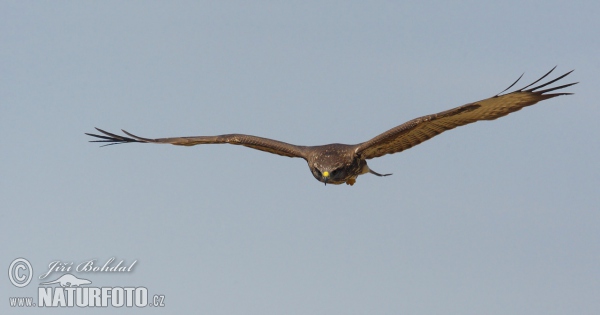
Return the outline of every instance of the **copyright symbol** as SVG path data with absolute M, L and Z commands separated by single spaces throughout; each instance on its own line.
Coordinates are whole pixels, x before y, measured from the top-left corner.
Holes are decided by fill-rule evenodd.
M 20 288 L 28 285 L 31 280 L 33 275 L 33 271 L 31 265 L 29 261 L 23 258 L 17 258 L 11 263 L 9 267 L 8 274 L 10 280 L 13 285 Z M 21 271 L 26 270 L 27 272 L 23 273 Z M 28 272 L 28 275 L 26 273 Z

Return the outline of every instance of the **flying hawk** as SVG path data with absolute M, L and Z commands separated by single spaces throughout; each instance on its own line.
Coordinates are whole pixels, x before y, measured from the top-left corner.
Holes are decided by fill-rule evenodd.
M 573 93 L 548 93 L 579 83 L 577 82 L 539 90 L 569 75 L 573 70 L 546 83 L 531 87 L 549 75 L 555 67 L 538 80 L 518 90 L 504 94 L 520 80 L 522 75 L 506 89 L 491 98 L 471 103 L 438 113 L 417 118 L 393 128 L 365 142 L 352 145 L 336 143 L 318 146 L 301 146 L 270 139 L 245 134 L 230 134 L 214 136 L 198 136 L 150 139 L 136 136 L 122 129 L 128 137 L 118 135 L 96 128 L 102 135 L 86 133 L 87 135 L 102 139 L 89 142 L 104 142 L 108 145 L 134 142 L 168 144 L 190 146 L 205 144 L 234 144 L 284 156 L 302 158 L 306 160 L 313 175 L 317 180 L 324 183 L 353 185 L 359 175 L 369 173 L 379 176 L 387 176 L 392 174 L 379 174 L 368 167 L 366 160 L 403 151 L 421 143 L 445 131 L 481 120 L 493 120 L 541 101 L 562 95 L 569 95 Z

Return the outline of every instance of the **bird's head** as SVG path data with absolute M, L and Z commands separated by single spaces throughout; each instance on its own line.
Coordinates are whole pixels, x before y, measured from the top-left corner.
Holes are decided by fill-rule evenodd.
M 351 178 L 357 175 L 357 169 L 358 161 L 355 157 L 351 149 L 351 146 L 339 144 L 333 144 L 320 147 L 317 154 L 313 155 L 307 160 L 313 176 L 318 180 L 326 184 L 334 184 L 338 185 L 344 183 Z

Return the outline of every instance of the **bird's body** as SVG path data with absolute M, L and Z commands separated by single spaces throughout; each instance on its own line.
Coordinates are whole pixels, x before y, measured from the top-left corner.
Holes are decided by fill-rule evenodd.
M 570 72 L 546 83 L 532 88 L 526 89 L 542 80 L 554 70 L 553 68 L 541 78 L 529 85 L 513 92 L 501 95 L 504 91 L 490 98 L 461 106 L 435 114 L 416 118 L 389 130 L 367 141 L 353 145 L 341 144 L 337 143 L 317 146 L 299 146 L 275 140 L 249 135 L 239 134 L 149 139 L 136 136 L 123 130 L 129 137 L 118 135 L 96 128 L 104 135 L 86 134 L 103 140 L 95 140 L 91 142 L 107 142 L 107 145 L 132 142 L 149 143 L 158 143 L 189 146 L 204 144 L 229 144 L 240 145 L 275 154 L 291 157 L 299 157 L 305 159 L 314 177 L 325 184 L 345 184 L 353 185 L 359 175 L 370 173 L 379 176 L 386 176 L 392 174 L 380 174 L 371 170 L 368 166 L 366 160 L 403 151 L 421 143 L 447 130 L 481 120 L 492 120 L 502 117 L 543 100 L 572 93 L 547 93 L 576 84 L 572 83 L 542 90 L 540 89 L 567 76 Z M 505 90 L 511 88 L 520 78 Z

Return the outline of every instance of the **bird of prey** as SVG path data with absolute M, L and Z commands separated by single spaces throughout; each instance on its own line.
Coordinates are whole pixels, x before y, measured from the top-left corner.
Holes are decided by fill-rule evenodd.
M 492 97 L 471 103 L 438 113 L 417 118 L 395 127 L 367 141 L 353 145 L 336 143 L 317 146 L 302 146 L 245 134 L 229 134 L 213 136 L 202 136 L 180 137 L 149 139 L 136 136 L 122 129 L 127 136 L 118 135 L 96 128 L 102 135 L 86 133 L 87 135 L 101 139 L 89 142 L 104 142 L 108 145 L 134 142 L 166 144 L 189 146 L 205 144 L 230 144 L 239 145 L 287 157 L 302 158 L 306 160 L 313 175 L 317 180 L 324 183 L 353 185 L 359 175 L 369 173 L 379 176 L 387 176 L 392 174 L 380 174 L 370 169 L 366 160 L 404 151 L 450 129 L 482 120 L 494 120 L 541 101 L 562 95 L 573 94 L 564 92 L 550 93 L 578 83 L 571 83 L 545 89 L 541 89 L 562 79 L 574 70 L 545 83 L 533 86 L 549 75 L 556 66 L 538 80 L 518 90 L 503 94 L 511 88 L 521 79 L 522 75 L 506 89 Z

